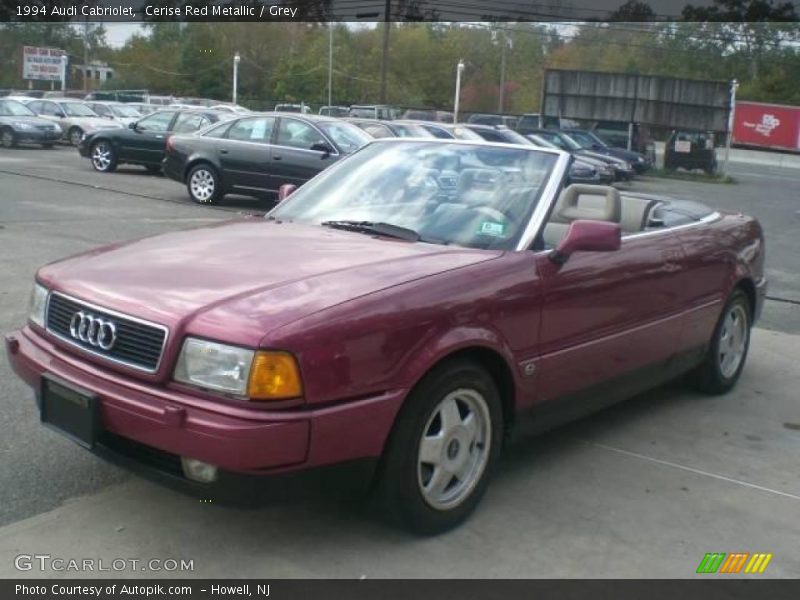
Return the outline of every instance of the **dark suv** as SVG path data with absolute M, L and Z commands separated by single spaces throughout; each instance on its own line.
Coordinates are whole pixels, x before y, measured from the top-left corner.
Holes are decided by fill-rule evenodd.
M 673 169 L 682 168 L 690 170 L 701 169 L 708 174 L 714 174 L 717 170 L 717 164 L 713 132 L 685 130 L 674 130 L 665 144 L 664 165 L 665 169 Z

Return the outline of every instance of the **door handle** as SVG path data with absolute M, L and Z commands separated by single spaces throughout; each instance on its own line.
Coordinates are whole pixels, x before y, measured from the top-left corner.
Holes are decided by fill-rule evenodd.
M 158 139 L 163 139 L 164 137 L 164 135 L 156 135 L 155 137 Z
M 273 160 L 280 161 L 278 160 L 282 160 L 282 155 L 273 155 Z
M 226 149 L 222 149 L 218 152 L 221 154 L 227 154 L 230 152 Z

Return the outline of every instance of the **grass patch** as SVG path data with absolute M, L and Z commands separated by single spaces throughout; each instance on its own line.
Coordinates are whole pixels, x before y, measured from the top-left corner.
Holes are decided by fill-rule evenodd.
M 645 174 L 647 175 L 660 178 L 699 182 L 704 183 L 727 184 L 736 184 L 737 182 L 734 178 L 728 175 L 720 173 L 710 175 L 704 172 L 697 170 L 693 171 L 681 170 L 669 170 L 661 168 L 660 169 L 652 168 Z

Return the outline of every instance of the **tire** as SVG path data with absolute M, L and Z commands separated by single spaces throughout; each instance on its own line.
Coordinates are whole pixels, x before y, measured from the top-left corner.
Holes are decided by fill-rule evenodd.
M 689 381 L 695 389 L 708 394 L 716 395 L 725 393 L 732 389 L 738 380 L 745 364 L 749 347 L 752 318 L 752 308 L 746 294 L 740 289 L 736 289 L 728 299 L 716 326 L 706 355 L 702 363 L 689 374 Z
M 442 533 L 460 524 L 471 514 L 484 494 L 501 449 L 503 433 L 503 418 L 499 393 L 491 376 L 481 367 L 472 361 L 458 360 L 441 365 L 426 375 L 410 394 L 397 417 L 379 468 L 377 484 L 378 499 L 388 518 L 396 524 L 415 533 L 428 535 Z M 464 474 L 461 480 L 455 475 L 457 471 Z
M 68 139 L 71 145 L 76 146 L 78 145 L 83 134 L 82 128 L 77 127 L 72 127 L 68 133 Z
M 144 165 L 148 173 L 153 175 L 161 173 L 161 166 L 148 164 L 149 165 Z
M 220 179 L 214 167 L 207 163 L 199 163 L 193 167 L 189 172 L 186 179 L 187 190 L 191 199 L 195 202 L 201 204 L 215 204 L 221 199 Z
M 0 144 L 3 148 L 10 149 L 16 147 L 17 143 L 16 135 L 11 128 L 6 127 L 0 130 Z
M 112 172 L 116 169 L 118 162 L 118 158 L 113 148 L 109 142 L 105 140 L 99 140 L 92 145 L 90 151 L 90 157 L 92 165 L 97 172 Z

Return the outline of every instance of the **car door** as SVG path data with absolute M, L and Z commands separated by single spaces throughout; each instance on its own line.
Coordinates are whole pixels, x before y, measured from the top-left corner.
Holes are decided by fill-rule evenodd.
M 176 115 L 176 111 L 158 111 L 137 121 L 134 128 L 121 137 L 120 148 L 120 156 L 126 160 L 139 163 L 160 165 L 163 158 L 166 139 L 172 123 Z
M 259 116 L 239 119 L 231 125 L 227 132 L 225 139 L 221 139 L 217 145 L 217 149 L 226 187 L 247 192 L 278 189 L 271 187 L 272 151 L 270 141 L 273 135 L 276 118 L 271 116 Z
M 315 127 L 303 120 L 280 116 L 273 139 L 271 177 L 272 189 L 279 189 L 281 185 L 289 183 L 300 186 L 330 165 L 338 158 L 338 150 L 328 153 L 310 149 L 314 144 L 324 143 L 333 148 L 333 144 Z
M 661 375 L 675 352 L 683 321 L 681 306 L 681 278 L 686 268 L 681 244 L 674 232 L 668 230 L 655 233 L 642 233 L 623 236 L 620 249 L 609 252 L 576 252 L 561 266 L 552 262 L 549 249 L 536 253 L 537 268 L 541 276 L 543 294 L 539 354 L 537 361 L 537 388 L 539 398 L 545 401 L 569 396 L 605 385 L 629 386 Z

